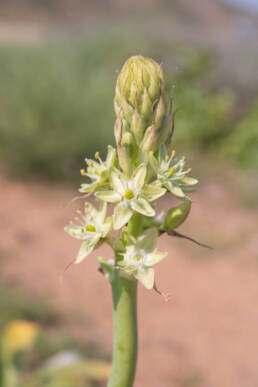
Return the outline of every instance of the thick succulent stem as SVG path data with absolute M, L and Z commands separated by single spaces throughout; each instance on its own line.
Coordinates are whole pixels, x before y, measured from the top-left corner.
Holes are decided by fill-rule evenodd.
M 128 279 L 120 275 L 119 270 L 116 270 L 112 283 L 113 307 L 114 340 L 113 351 L 111 375 L 108 383 L 108 387 L 132 387 L 135 375 L 137 356 L 137 281 L 134 279 Z

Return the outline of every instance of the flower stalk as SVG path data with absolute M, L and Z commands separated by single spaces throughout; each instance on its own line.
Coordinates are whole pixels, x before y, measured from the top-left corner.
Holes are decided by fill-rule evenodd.
M 137 358 L 137 282 L 135 279 L 123 277 L 120 271 L 116 269 L 114 275 L 111 285 L 112 285 L 113 309 L 113 338 L 114 342 L 113 347 L 112 366 L 110 378 L 108 383 L 108 387 L 131 387 L 133 384 L 135 374 Z
M 96 206 L 86 201 L 83 211 L 78 209 L 79 217 L 75 218 L 75 223 L 71 222 L 65 229 L 69 235 L 82 241 L 82 243 L 74 263 L 80 263 L 102 244 L 106 243 L 114 249 L 115 259 L 110 261 L 98 256 L 101 270 L 112 286 L 113 308 L 114 336 L 112 367 L 108 387 L 132 387 L 135 375 L 137 355 L 137 285 L 139 281 L 148 291 L 153 289 L 162 294 L 156 287 L 154 265 L 164 259 L 168 252 L 158 252 L 157 245 L 158 236 L 164 233 L 171 235 L 182 235 L 174 230 L 185 221 L 189 214 L 192 203 L 187 193 L 194 191 L 197 180 L 190 176 L 192 168 L 185 168 L 186 158 L 176 156 L 175 151 L 171 151 L 171 139 L 174 128 L 172 102 L 166 89 L 164 74 L 160 65 L 151 59 L 140 56 L 128 58 L 117 79 L 114 103 L 116 116 L 114 131 L 116 142 L 116 149 L 108 145 L 107 158 L 103 162 L 98 151 L 95 155 L 95 160 L 86 159 L 86 168 L 81 169 L 81 174 L 86 180 L 78 190 L 87 196 L 94 194 L 95 200 L 100 203 Z M 166 194 L 182 204 L 175 203 L 167 213 L 157 213 L 156 202 Z M 109 202 L 114 204 L 112 216 L 107 216 Z M 115 236 L 109 233 L 115 229 Z

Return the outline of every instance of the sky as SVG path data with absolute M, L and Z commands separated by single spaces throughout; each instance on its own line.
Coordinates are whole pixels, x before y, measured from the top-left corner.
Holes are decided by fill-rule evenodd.
M 258 0 L 221 0 L 225 3 L 232 4 L 244 9 L 245 9 L 258 12 Z

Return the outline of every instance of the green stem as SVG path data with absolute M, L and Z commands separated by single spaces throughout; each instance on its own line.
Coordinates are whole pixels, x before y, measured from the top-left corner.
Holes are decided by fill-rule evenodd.
M 120 271 L 115 268 L 111 283 L 112 287 L 113 307 L 113 326 L 114 338 L 112 362 L 112 366 L 110 378 L 108 383 L 108 387 L 132 387 L 133 385 L 136 368 L 137 358 L 137 282 L 134 278 L 122 276 Z M 128 224 L 127 233 L 135 237 L 140 235 L 142 227 L 142 216 L 136 213 L 132 217 Z M 122 258 L 116 252 L 115 260 L 115 264 Z
M 117 269 L 114 274 L 114 278 L 112 282 L 113 308 L 114 339 L 112 365 L 110 378 L 108 383 L 108 387 L 132 387 L 135 375 L 137 356 L 137 281 L 133 279 L 128 279 L 121 276 Z

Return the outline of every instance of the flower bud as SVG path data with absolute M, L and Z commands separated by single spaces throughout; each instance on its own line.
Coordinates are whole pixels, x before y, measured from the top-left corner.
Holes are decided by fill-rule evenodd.
M 182 204 L 169 210 L 165 218 L 164 225 L 165 229 L 169 230 L 170 229 L 174 229 L 181 225 L 186 219 L 189 214 L 191 207 L 191 201 L 189 200 L 185 200 Z
M 172 125 L 172 115 L 170 99 L 165 89 L 164 75 L 161 66 L 153 60 L 139 56 L 133 56 L 126 61 L 118 77 L 116 85 L 116 92 L 114 102 L 116 116 L 121 120 L 123 126 L 122 137 L 128 135 L 125 133 L 130 132 L 134 139 L 133 143 L 136 148 L 140 148 L 141 152 L 135 151 L 132 153 L 136 154 L 149 151 L 154 151 L 159 147 L 161 143 L 166 141 L 170 134 Z M 120 146 L 125 141 L 121 140 Z M 117 144 L 118 144 L 117 136 L 115 133 Z

